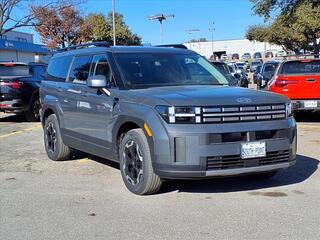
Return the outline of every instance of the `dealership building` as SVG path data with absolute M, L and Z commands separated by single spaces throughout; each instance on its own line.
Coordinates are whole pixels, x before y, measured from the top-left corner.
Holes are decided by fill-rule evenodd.
M 33 34 L 15 31 L 10 31 L 4 35 L 0 36 L 0 61 L 12 61 L 27 62 L 25 63 L 32 62 L 39 62 L 37 61 L 47 62 L 49 58 L 46 55 L 50 53 L 46 46 L 38 44 L 34 44 L 33 38 Z
M 272 45 L 272 44 L 265 42 L 250 41 L 246 39 L 236 39 L 232 40 L 222 40 L 211 42 L 213 41 L 203 42 L 188 42 L 183 44 L 190 49 L 197 52 L 201 55 L 205 56 L 210 59 L 214 52 L 217 56 L 221 56 L 222 54 L 226 54 L 230 55 L 236 53 L 237 53 L 241 56 L 245 53 L 250 53 L 252 56 L 256 52 L 264 53 L 270 51 L 274 53 L 274 54 L 278 51 L 284 49 L 280 46 Z

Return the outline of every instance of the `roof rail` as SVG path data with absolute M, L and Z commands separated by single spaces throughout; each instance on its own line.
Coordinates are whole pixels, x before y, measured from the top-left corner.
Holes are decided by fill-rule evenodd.
M 104 41 L 96 41 L 98 42 L 93 42 L 84 44 L 74 45 L 63 48 L 58 50 L 58 52 L 62 51 L 66 51 L 78 49 L 84 48 L 95 47 L 110 47 L 109 43 Z
M 167 47 L 183 49 L 188 49 L 185 45 L 181 44 L 167 44 L 163 45 L 156 45 L 153 47 Z

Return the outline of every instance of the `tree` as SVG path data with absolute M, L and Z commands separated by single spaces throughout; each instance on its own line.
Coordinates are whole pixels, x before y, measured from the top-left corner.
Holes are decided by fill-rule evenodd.
M 291 50 L 297 53 L 301 50 L 310 48 L 314 50 L 314 54 L 319 54 L 320 44 L 318 40 L 320 37 L 320 4 L 315 4 L 316 2 L 306 0 L 302 1 L 296 1 L 297 3 L 293 6 L 291 6 L 291 11 L 284 11 L 278 15 L 272 24 L 268 26 L 251 26 L 246 33 L 247 40 L 266 41 L 278 45 L 282 45 L 287 50 Z M 271 0 L 262 0 L 259 2 L 271 3 Z M 287 2 L 294 0 L 283 0 Z
M 44 6 L 32 7 L 32 13 L 35 19 L 35 29 L 39 34 L 42 40 L 47 46 L 51 48 L 60 47 L 64 47 L 72 45 L 77 44 L 91 40 L 91 33 L 85 24 L 83 19 L 73 4 L 67 4 L 63 2 L 57 7 L 49 6 Z
M 246 33 L 246 38 L 251 41 L 256 41 L 263 42 L 268 40 L 268 28 L 266 26 L 258 25 L 253 25 L 255 26 L 250 26 Z
M 17 7 L 22 4 L 23 0 L 0 0 L 0 36 L 1 36 L 8 32 L 21 27 L 32 26 L 32 22 L 33 18 L 32 14 L 27 15 L 20 18 L 13 18 L 12 13 L 13 9 Z M 5 28 L 5 24 L 6 25 L 11 22 L 12 23 L 10 27 Z
M 249 0 L 255 5 L 253 6 L 254 14 L 261 16 L 263 16 L 266 20 L 270 18 L 270 14 L 273 12 L 278 11 L 279 14 L 288 13 L 290 13 L 294 11 L 295 7 L 299 5 L 300 4 L 307 3 L 311 3 L 313 7 L 319 6 L 320 5 L 320 1 L 318 0 Z
M 141 45 L 141 37 L 135 34 L 133 34 L 128 26 L 124 21 L 123 15 L 116 12 L 115 16 L 116 34 L 116 38 L 117 44 L 122 45 Z M 113 27 L 112 12 L 109 12 L 107 17 L 106 18 L 107 25 L 109 25 L 111 30 Z M 109 42 L 113 44 L 113 32 L 109 31 L 107 35 L 107 39 L 109 39 Z
M 103 40 L 107 41 L 111 41 L 108 38 L 112 30 L 110 25 L 108 24 L 107 23 L 105 16 L 102 14 L 90 14 L 85 20 L 84 27 L 91 31 L 91 34 L 94 40 L 99 41 L 103 41 Z

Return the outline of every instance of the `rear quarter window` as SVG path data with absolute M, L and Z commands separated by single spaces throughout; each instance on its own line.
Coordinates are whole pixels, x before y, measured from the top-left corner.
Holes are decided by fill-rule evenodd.
M 0 76 L 28 76 L 30 75 L 30 71 L 29 66 L 25 65 L 7 64 L 0 64 Z
M 71 61 L 72 61 L 72 56 L 69 56 L 65 57 L 60 57 L 52 58 L 48 66 L 47 71 L 47 76 L 48 80 L 55 81 L 65 81 L 68 74 L 69 69 Z
M 319 75 L 320 73 L 320 60 L 311 61 L 305 60 L 301 61 L 293 61 L 284 63 L 282 67 L 281 74 L 296 74 L 298 75 L 303 74 L 315 74 Z

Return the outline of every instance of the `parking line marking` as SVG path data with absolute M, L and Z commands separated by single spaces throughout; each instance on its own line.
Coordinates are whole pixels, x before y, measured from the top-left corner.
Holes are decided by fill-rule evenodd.
M 41 125 L 38 125 L 28 128 L 17 131 L 12 132 L 7 134 L 1 135 L 0 134 L 0 139 L 3 138 L 9 137 L 10 136 L 15 135 L 26 132 L 31 131 L 37 129 L 41 127 Z
M 314 125 L 300 124 L 297 125 L 299 129 L 299 127 L 304 128 L 309 128 L 316 129 L 320 129 L 320 126 L 316 125 L 317 126 Z
M 84 158 L 79 160 L 78 159 L 79 163 L 86 163 L 90 160 L 88 158 Z

